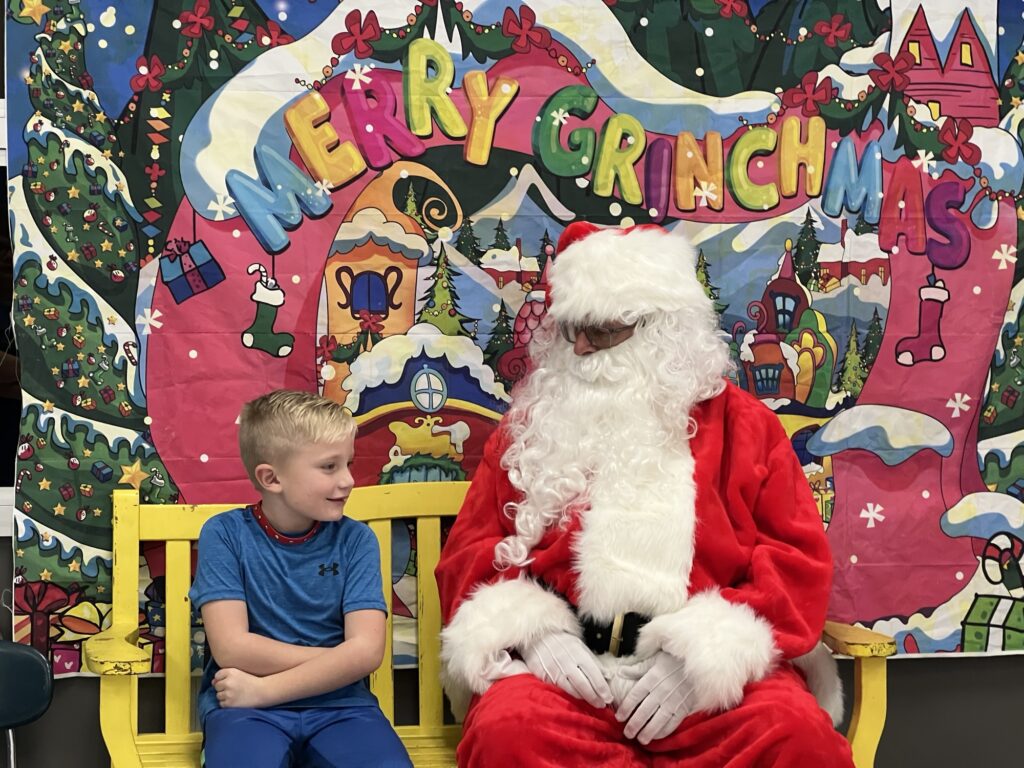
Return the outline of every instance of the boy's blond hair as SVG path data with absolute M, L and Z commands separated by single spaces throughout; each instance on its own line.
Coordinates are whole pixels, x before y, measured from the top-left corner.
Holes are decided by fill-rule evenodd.
M 315 443 L 333 443 L 351 438 L 356 430 L 356 424 L 349 410 L 337 403 L 314 393 L 283 389 L 270 392 L 245 404 L 240 413 L 239 444 L 242 462 L 253 484 L 259 488 L 254 469 L 262 463 L 273 464 L 282 460 L 294 449 Z

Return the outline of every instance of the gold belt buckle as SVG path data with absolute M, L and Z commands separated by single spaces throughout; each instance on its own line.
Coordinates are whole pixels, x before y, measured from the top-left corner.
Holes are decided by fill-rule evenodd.
M 618 613 L 613 619 L 609 644 L 609 652 L 614 656 L 618 657 L 622 638 L 622 634 L 624 622 L 624 613 Z

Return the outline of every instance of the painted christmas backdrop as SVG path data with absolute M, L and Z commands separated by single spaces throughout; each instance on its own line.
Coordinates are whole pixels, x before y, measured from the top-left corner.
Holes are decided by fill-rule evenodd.
M 698 276 L 715 302 L 737 358 L 737 382 L 779 413 L 804 467 L 837 558 L 832 616 L 892 633 L 903 654 L 1024 651 L 1024 334 L 1020 318 L 1024 289 L 1017 251 L 1022 218 L 1024 29 L 1017 3 L 993 0 L 811 0 L 571 0 L 493 1 L 163 0 L 125 4 L 85 0 L 7 0 L 10 183 L 17 330 L 24 392 L 15 515 L 15 637 L 46 652 L 62 675 L 81 671 L 81 643 L 109 622 L 111 490 L 130 487 L 152 502 L 247 502 L 254 497 L 235 453 L 240 404 L 281 385 L 321 392 L 351 408 L 360 424 L 355 471 L 360 484 L 469 479 L 525 368 L 527 344 L 541 319 L 557 235 L 577 218 L 617 226 L 654 221 L 688 236 L 699 250 Z M 163 594 L 161 553 L 141 553 L 140 635 L 161 669 Z M 395 611 L 411 620 L 415 612 L 413 537 L 396 523 Z M 414 660 L 412 625 L 402 623 L 397 648 Z

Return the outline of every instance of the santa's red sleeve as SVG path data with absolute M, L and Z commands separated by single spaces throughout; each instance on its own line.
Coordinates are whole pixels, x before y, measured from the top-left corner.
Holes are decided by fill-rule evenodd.
M 520 568 L 496 569 L 494 546 L 514 531 L 513 521 L 505 512 L 506 504 L 518 500 L 518 495 L 499 463 L 508 441 L 500 427 L 489 440 L 460 512 L 445 545 L 435 572 L 439 592 L 444 628 L 441 634 L 443 683 L 455 710 L 462 710 L 471 694 L 484 692 L 498 675 L 496 670 L 509 659 L 506 650 L 519 648 L 536 638 L 552 631 L 566 631 L 580 634 L 579 622 L 565 600 L 547 590 Z
M 760 418 L 752 414 L 754 423 L 745 440 L 764 446 L 759 459 L 740 470 L 748 477 L 760 478 L 748 509 L 729 510 L 742 537 L 754 537 L 747 571 L 731 584 L 701 590 L 691 595 L 680 610 L 654 618 L 642 631 L 638 651 L 644 656 L 660 648 L 684 660 L 697 700 L 695 710 L 728 710 L 741 701 L 745 684 L 764 678 L 779 662 L 794 661 L 811 676 L 826 676 L 831 690 L 814 690 L 828 711 L 841 710 L 841 693 L 831 657 L 814 650 L 819 644 L 829 599 L 832 571 L 831 555 L 819 512 L 800 464 L 783 429 L 773 413 Z M 809 679 L 813 691 L 818 681 Z

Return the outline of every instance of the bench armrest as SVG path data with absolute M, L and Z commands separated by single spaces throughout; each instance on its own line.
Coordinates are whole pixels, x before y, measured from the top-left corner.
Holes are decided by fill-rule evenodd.
M 148 654 L 137 645 L 138 626 L 115 625 L 87 640 L 83 645 L 83 653 L 88 670 L 100 675 L 127 675 L 148 673 L 151 669 L 151 660 Z
M 894 655 L 897 649 L 894 639 L 890 636 L 855 626 L 832 621 L 826 621 L 822 639 L 827 647 L 835 653 L 841 654 L 853 657 L 886 657 Z

